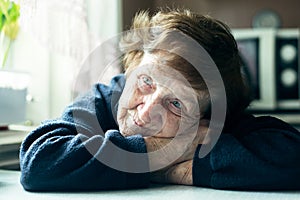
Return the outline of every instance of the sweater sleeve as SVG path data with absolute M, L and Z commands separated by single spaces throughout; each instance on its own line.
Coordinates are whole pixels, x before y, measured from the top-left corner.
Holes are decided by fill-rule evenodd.
M 50 191 L 91 190 L 114 189 L 119 189 L 145 187 L 149 185 L 149 174 L 145 172 L 136 173 L 127 169 L 126 166 L 134 166 L 134 163 L 142 168 L 148 169 L 148 158 L 140 156 L 138 160 L 131 156 L 131 153 L 146 153 L 146 146 L 143 138 L 139 135 L 128 137 L 123 137 L 118 130 L 114 118 L 112 111 L 117 101 L 112 98 L 117 98 L 118 94 L 121 90 L 114 90 L 110 87 L 98 84 L 94 87 L 92 91 L 81 97 L 69 106 L 65 110 L 61 118 L 47 121 L 43 123 L 26 137 L 21 146 L 20 152 L 21 182 L 25 190 L 38 191 Z M 118 77 L 111 83 L 116 87 Z
M 272 117 L 261 117 L 253 118 L 241 122 L 231 133 L 222 133 L 217 143 L 209 154 L 205 157 L 201 159 L 197 156 L 201 146 L 199 146 L 196 152 L 193 162 L 193 179 L 194 185 L 223 189 L 252 190 L 273 190 L 300 189 L 300 133 L 294 128 L 282 121 Z

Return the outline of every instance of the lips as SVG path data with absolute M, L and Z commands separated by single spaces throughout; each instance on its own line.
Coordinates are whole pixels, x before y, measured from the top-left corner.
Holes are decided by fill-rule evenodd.
M 133 120 L 136 125 L 140 127 L 144 126 L 145 124 L 143 120 L 139 119 L 138 115 L 136 113 L 134 117 L 133 115 Z
M 127 136 L 132 135 L 139 134 L 145 137 L 156 135 L 160 132 L 161 132 L 163 125 L 159 122 L 152 124 L 154 123 L 149 123 L 139 118 L 138 114 L 135 109 L 130 109 L 126 111 L 127 115 L 121 120 L 125 122 L 126 123 L 123 123 L 122 128 L 123 134 Z
M 139 127 L 143 127 L 145 124 L 145 122 L 139 118 L 137 112 L 136 112 L 133 110 L 127 110 L 128 115 L 127 116 L 127 120 L 133 120 L 130 122 L 133 122 L 128 124 L 133 124 Z
M 128 110 L 127 113 L 128 113 L 124 119 L 125 121 L 122 128 L 123 135 L 128 136 L 138 134 L 142 135 L 143 137 L 147 137 L 155 135 L 160 132 L 162 128 L 158 128 L 156 124 L 146 123 L 138 117 L 138 113 L 133 110 Z

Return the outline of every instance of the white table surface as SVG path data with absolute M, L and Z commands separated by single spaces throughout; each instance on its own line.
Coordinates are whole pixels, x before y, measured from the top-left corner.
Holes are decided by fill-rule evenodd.
M 20 171 L 0 170 L 0 199 L 3 200 L 69 200 L 92 200 L 96 199 L 107 200 L 127 200 L 131 199 L 144 200 L 152 199 L 169 200 L 191 200 L 195 199 L 200 200 L 258 200 L 300 200 L 300 191 L 269 192 L 248 192 L 228 191 L 211 189 L 188 186 L 177 186 L 173 185 L 167 186 L 160 186 L 156 185 L 150 188 L 144 189 L 132 190 L 110 191 L 82 192 L 74 192 L 70 193 L 64 192 L 28 192 L 24 190 L 19 182 Z

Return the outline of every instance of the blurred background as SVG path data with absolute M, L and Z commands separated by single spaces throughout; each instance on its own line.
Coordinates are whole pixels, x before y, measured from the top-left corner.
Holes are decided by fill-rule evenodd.
M 243 61 L 243 71 L 247 76 L 253 87 L 253 102 L 247 110 L 256 115 L 274 115 L 290 123 L 296 127 L 300 127 L 300 63 L 299 54 L 300 0 L 294 0 L 226 0 L 106 0 L 0 0 L 0 128 L 0 168 L 13 169 L 19 169 L 18 153 L 20 144 L 28 132 L 44 120 L 59 117 L 64 109 L 78 94 L 87 90 L 95 83 L 101 81 L 107 82 L 114 75 L 121 72 L 120 63 L 114 58 L 118 57 L 117 40 L 121 32 L 127 30 L 135 13 L 141 10 L 155 11 L 160 7 L 171 7 L 188 8 L 196 12 L 214 17 L 228 24 L 237 41 Z
M 2 118 L 2 124 L 18 123 L 36 126 L 43 120 L 60 116 L 65 106 L 73 100 L 77 88 L 74 89 L 74 82 L 78 81 L 78 74 L 85 74 L 81 81 L 83 81 L 81 90 L 85 90 L 92 84 L 98 81 L 99 77 L 93 77 L 93 73 L 83 66 L 87 65 L 86 57 L 99 45 L 129 28 L 132 18 L 137 11 L 144 10 L 156 11 L 158 7 L 172 7 L 187 8 L 200 13 L 210 15 L 228 24 L 241 46 L 246 46 L 244 52 L 250 54 L 250 50 L 254 56 L 250 61 L 245 60 L 246 70 L 250 71 L 251 78 L 255 83 L 256 101 L 251 109 L 259 114 L 269 113 L 273 114 L 282 113 L 292 114 L 291 121 L 299 121 L 293 114 L 299 113 L 299 50 L 300 4 L 299 0 L 254 0 L 250 1 L 242 0 L 145 0 L 112 0 L 108 1 L 98 0 L 13 0 L 20 5 L 19 33 L 12 42 L 5 66 L 1 71 L 12 71 L 25 72 L 30 78 L 26 82 L 26 110 L 18 109 L 19 113 L 24 112 L 22 119 L 6 121 Z M 102 56 L 99 64 L 113 54 L 116 46 L 105 46 L 105 56 Z M 1 98 L 11 103 L 6 94 L 0 91 Z M 118 73 L 117 69 L 107 73 L 106 77 Z M 261 51 L 268 51 L 270 54 L 261 54 Z M 293 60 L 289 65 L 287 59 Z M 0 112 L 4 113 L 4 106 Z
M 263 10 L 272 10 L 278 14 L 280 18 L 281 22 L 281 28 L 285 28 L 300 27 L 300 14 L 298 10 L 300 2 L 296 0 L 279 0 L 275 1 L 267 0 L 254 0 L 250 1 L 242 0 L 229 0 L 225 1 L 219 0 L 154 0 L 141 1 L 137 0 L 123 0 L 123 8 L 122 6 L 123 14 L 123 29 L 126 29 L 130 25 L 131 19 L 135 12 L 141 9 L 147 9 L 154 10 L 158 7 L 162 7 L 166 6 L 173 7 L 184 7 L 203 14 L 208 14 L 225 22 L 232 28 L 252 28 L 253 20 L 256 14 L 257 14 Z

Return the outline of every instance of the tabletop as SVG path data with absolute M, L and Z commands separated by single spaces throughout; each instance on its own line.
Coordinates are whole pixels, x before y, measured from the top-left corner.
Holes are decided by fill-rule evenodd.
M 152 185 L 151 187 L 144 189 L 127 190 L 107 191 L 79 192 L 28 192 L 23 189 L 19 181 L 20 177 L 20 171 L 8 170 L 0 170 L 0 199 L 3 200 L 7 199 L 10 200 L 75 200 L 97 200 L 95 199 L 108 200 L 116 199 L 125 200 L 147 200 L 160 199 L 183 200 L 191 200 L 195 199 L 199 200 L 203 199 L 208 200 L 270 200 L 296 200 L 300 199 L 300 191 L 284 191 L 262 192 L 255 192 L 220 190 L 205 188 L 190 186 L 166 185 Z

